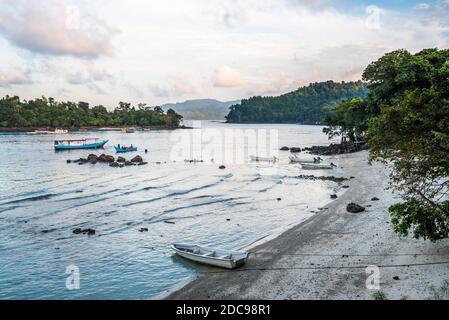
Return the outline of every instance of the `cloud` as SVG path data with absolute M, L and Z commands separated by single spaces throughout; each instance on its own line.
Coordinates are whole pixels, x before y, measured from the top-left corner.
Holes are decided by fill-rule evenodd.
M 214 86 L 219 87 L 224 87 L 228 88 L 241 86 L 243 83 L 242 77 L 238 71 L 233 69 L 229 67 L 224 66 L 219 68 L 215 70 L 213 77 L 213 82 Z
M 31 83 L 31 81 L 28 73 L 24 71 L 21 67 L 17 66 L 11 66 L 6 69 L 2 70 L 1 68 L 0 71 L 0 87 L 9 88 L 13 85 L 18 85 L 27 84 Z
M 427 10 L 431 8 L 431 5 L 427 3 L 419 3 L 415 5 L 414 8 L 414 9 L 421 10 Z
M 68 6 L 64 0 L 50 0 L 46 1 L 30 0 L 3 0 L 0 9 L 0 33 L 14 45 L 35 53 L 54 55 L 69 55 L 87 58 L 95 58 L 101 55 L 110 55 L 113 51 L 112 40 L 117 31 L 111 28 L 91 15 L 82 15 L 78 7 Z
M 193 77 L 183 74 L 178 74 L 176 75 L 172 75 L 168 77 L 167 81 L 167 85 L 163 86 L 158 84 L 156 85 L 150 85 L 150 90 L 152 94 L 156 97 L 161 98 L 180 98 L 187 95 L 193 95 L 198 93 L 198 88 L 189 80 Z

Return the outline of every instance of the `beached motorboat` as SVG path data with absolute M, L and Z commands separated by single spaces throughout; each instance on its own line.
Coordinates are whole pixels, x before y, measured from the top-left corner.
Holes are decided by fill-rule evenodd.
M 55 150 L 64 150 L 85 149 L 97 149 L 105 147 L 103 146 L 110 140 L 101 140 L 97 138 L 85 138 L 87 139 L 71 140 L 55 140 L 54 142 L 54 146 Z
M 114 146 L 115 149 L 117 153 L 121 153 L 134 152 L 138 150 L 137 147 L 129 146 L 131 147 L 126 147 L 118 145 L 119 146 Z
M 190 260 L 200 263 L 223 268 L 230 269 L 234 269 L 239 267 L 243 265 L 246 261 L 248 256 L 248 252 L 240 252 L 223 250 L 213 249 L 191 244 L 180 244 L 174 243 L 171 247 L 178 255 Z
M 335 166 L 335 165 L 331 163 L 332 164 L 328 164 L 308 163 L 301 163 L 301 165 L 302 169 L 306 169 L 310 170 L 317 169 L 332 169 L 337 166 Z
M 133 128 L 123 128 L 122 131 L 124 133 L 134 133 L 135 131 L 135 129 Z
M 274 156 L 272 157 L 263 157 L 250 155 L 250 159 L 251 161 L 262 162 L 275 162 L 279 160 Z
M 295 156 L 289 156 L 289 158 L 292 163 L 309 164 L 318 164 L 323 160 L 315 159 L 302 159 Z

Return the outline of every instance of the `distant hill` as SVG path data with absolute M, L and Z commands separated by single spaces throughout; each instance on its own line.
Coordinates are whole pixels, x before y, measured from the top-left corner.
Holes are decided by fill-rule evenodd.
M 277 97 L 264 97 L 258 96 L 242 100 L 241 104 L 233 105 L 228 115 L 226 116 L 227 122 L 234 123 L 292 123 L 315 124 L 323 123 L 326 116 L 332 113 L 332 111 L 342 99 L 347 99 L 359 97 L 365 97 L 367 93 L 366 85 L 362 81 L 352 82 L 343 82 L 339 83 L 332 81 L 313 83 L 307 86 L 301 87 L 294 91 Z
M 229 112 L 229 107 L 232 105 L 239 104 L 240 100 L 225 102 L 220 101 L 213 99 L 199 99 L 197 100 L 190 100 L 183 102 L 166 104 L 162 106 L 163 110 L 166 111 L 171 108 L 184 117 L 184 119 L 197 120 L 219 120 L 224 119 Z

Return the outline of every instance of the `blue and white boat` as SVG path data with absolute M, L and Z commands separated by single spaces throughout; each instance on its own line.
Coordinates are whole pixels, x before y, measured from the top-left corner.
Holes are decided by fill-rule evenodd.
M 85 138 L 87 139 L 73 140 L 55 140 L 54 145 L 55 150 L 64 150 L 85 149 L 97 149 L 105 147 L 103 146 L 110 140 L 101 140 L 98 138 Z
M 117 153 L 122 153 L 133 152 L 137 151 L 137 147 L 129 146 L 131 147 L 126 147 L 118 145 L 119 146 L 114 146 L 115 149 Z

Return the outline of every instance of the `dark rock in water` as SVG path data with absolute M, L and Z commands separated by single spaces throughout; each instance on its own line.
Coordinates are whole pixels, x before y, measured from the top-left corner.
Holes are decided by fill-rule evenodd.
M 379 201 L 380 199 L 376 197 L 374 197 L 370 200 L 373 201 Z
M 348 179 L 343 177 L 327 176 L 323 176 L 305 175 L 302 175 L 298 176 L 299 179 L 312 180 L 330 181 L 338 183 L 348 180 Z
M 290 147 L 290 152 L 293 153 L 299 153 L 301 152 L 301 148 L 297 147 L 292 147 L 291 149 Z
M 98 156 L 98 161 L 101 162 L 111 163 L 115 161 L 115 158 L 113 156 L 109 155 L 102 154 L 102 156 L 101 154 L 99 158 Z
M 148 232 L 148 228 L 141 228 L 140 227 L 139 232 Z
M 122 163 L 126 162 L 126 159 L 123 157 L 119 156 L 117 159 L 117 162 Z
M 95 235 L 96 231 L 95 230 L 90 228 L 86 229 L 77 228 L 72 231 L 75 234 L 80 234 Z
M 113 162 L 108 165 L 111 167 L 118 167 L 121 165 L 117 162 Z
M 175 224 L 175 222 L 166 220 L 164 220 L 164 223 L 171 224 Z
M 219 169 L 223 170 L 226 169 L 226 166 L 222 165 L 220 167 L 219 165 Z
M 342 187 L 343 189 L 347 189 L 350 187 L 347 185 L 343 185 Z
M 131 162 L 136 163 L 144 162 L 143 161 L 143 160 L 141 156 L 138 155 L 134 157 L 131 161 Z
M 97 160 L 96 159 L 92 159 L 88 162 L 91 164 L 96 164 L 97 162 Z
M 147 148 L 146 150 L 145 148 L 145 154 L 149 153 L 148 152 Z
M 133 166 L 136 164 L 130 161 L 127 161 L 123 164 L 126 166 Z
M 335 194 L 333 194 L 329 197 L 332 199 L 336 199 L 339 197 Z
M 332 144 L 328 146 L 314 146 L 306 148 L 303 150 L 312 153 L 310 154 L 319 155 L 336 155 L 341 154 L 352 153 L 364 150 L 368 149 L 366 148 L 368 147 L 364 144 L 344 143 L 340 144 Z
M 140 166 L 146 165 L 149 163 L 147 162 L 142 162 L 137 165 Z
M 347 205 L 347 211 L 353 213 L 359 213 L 365 211 L 365 208 L 359 205 L 354 203 L 351 203 Z
M 120 164 L 119 167 L 120 168 L 124 168 L 124 164 Z
M 94 161 L 98 161 L 98 156 L 95 155 L 95 154 L 91 154 L 87 157 L 87 161 L 89 162 Z
M 229 218 L 227 218 L 226 221 L 231 221 L 231 219 Z
M 65 161 L 69 164 L 73 161 L 69 159 L 70 160 Z
M 282 151 L 288 151 L 291 149 L 289 147 L 285 146 L 280 149 Z
M 399 276 L 394 276 L 393 279 L 396 280 L 400 280 Z
M 277 201 L 281 201 L 282 199 L 281 198 L 277 198 Z

